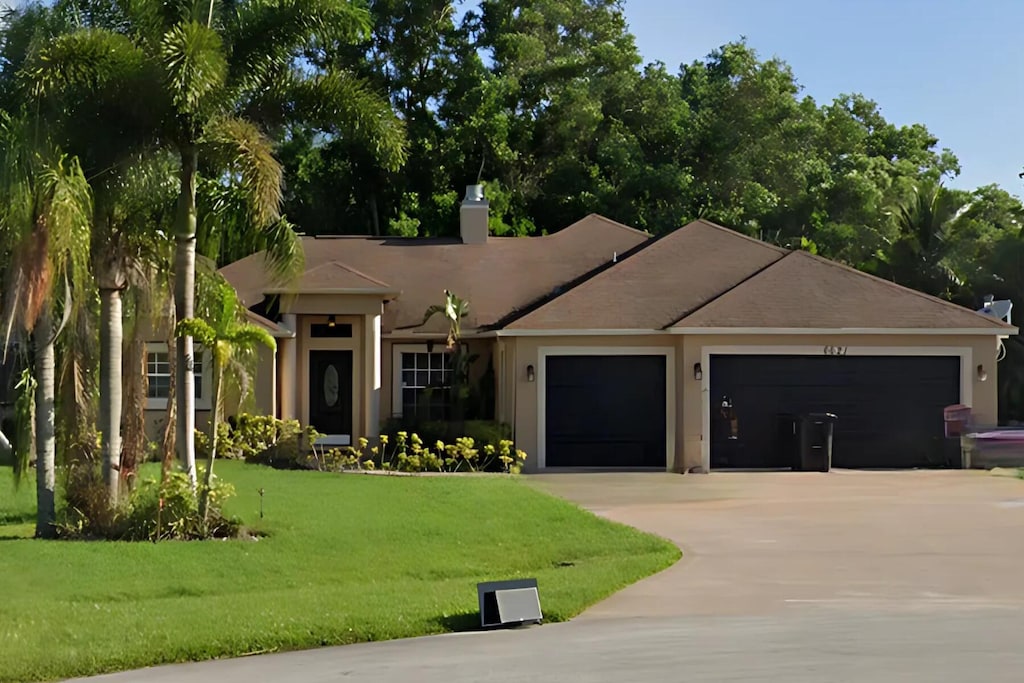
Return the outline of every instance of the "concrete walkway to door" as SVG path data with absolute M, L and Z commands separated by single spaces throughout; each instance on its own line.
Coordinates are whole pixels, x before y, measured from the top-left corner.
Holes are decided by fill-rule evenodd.
M 871 612 L 939 610 L 946 612 L 981 608 L 1020 609 L 1024 604 L 1024 481 L 976 471 L 839 471 L 827 473 L 716 473 L 708 475 L 682 475 L 659 473 L 572 473 L 530 476 L 529 481 L 538 487 L 574 501 L 603 516 L 664 536 L 682 546 L 684 557 L 677 565 L 622 591 L 584 613 L 582 620 L 616 617 L 663 617 L 696 615 L 757 616 L 813 606 Z

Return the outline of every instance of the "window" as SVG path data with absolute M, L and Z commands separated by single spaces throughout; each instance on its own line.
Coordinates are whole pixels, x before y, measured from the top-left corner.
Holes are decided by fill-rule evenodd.
M 338 323 L 334 324 L 328 323 L 315 323 L 310 325 L 310 336 L 314 338 L 351 338 L 353 335 L 353 325 L 345 323 Z
M 425 420 L 442 420 L 447 417 L 448 405 L 448 389 L 451 383 L 450 355 L 446 353 L 410 352 L 401 352 L 401 413 L 403 417 Z
M 168 399 L 170 392 L 170 370 L 169 355 L 167 351 L 147 351 L 147 367 L 148 389 L 147 398 L 152 399 Z
M 148 385 L 147 396 L 147 407 L 151 409 L 159 409 L 165 407 L 170 394 L 171 378 L 171 369 L 169 352 L 166 344 L 160 343 L 147 343 L 146 368 Z M 205 396 L 205 373 L 206 365 L 205 361 L 206 353 L 201 345 L 196 344 L 194 348 L 193 368 L 195 395 L 198 409 L 209 409 L 208 401 Z

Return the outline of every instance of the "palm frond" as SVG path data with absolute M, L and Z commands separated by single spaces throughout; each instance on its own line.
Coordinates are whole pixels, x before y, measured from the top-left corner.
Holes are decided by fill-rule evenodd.
M 279 77 L 264 94 L 262 103 L 255 104 L 265 112 L 280 110 L 285 120 L 301 120 L 318 129 L 340 137 L 358 140 L 371 150 L 379 164 L 387 170 L 397 170 L 404 164 L 407 157 L 407 140 L 404 122 L 397 117 L 387 97 L 373 91 L 367 83 L 349 72 L 334 69 L 325 73 L 309 77 L 295 70 Z
M 261 327 L 250 324 L 241 324 L 236 327 L 226 336 L 226 340 L 232 345 L 238 348 L 249 349 L 256 348 L 262 346 L 271 350 L 276 350 L 277 346 L 275 339 L 270 333 Z
M 366 8 L 347 0 L 261 0 L 235 3 L 234 13 L 224 21 L 225 34 L 231 47 L 231 81 L 238 91 L 252 93 L 259 92 L 273 83 L 274 79 L 289 68 L 304 49 L 333 41 L 353 42 L 365 39 L 369 34 L 371 22 L 370 13 Z
M 222 39 L 215 30 L 195 20 L 180 22 L 165 33 L 161 43 L 161 56 L 167 82 L 175 105 L 179 112 L 191 116 L 211 113 L 215 105 L 220 104 L 214 96 L 225 84 L 228 66 Z
M 127 79 L 135 79 L 148 70 L 146 55 L 126 36 L 103 28 L 85 28 L 74 32 L 58 36 L 47 43 L 27 61 L 22 76 L 35 94 L 45 97 L 64 94 L 109 92 L 113 88 L 122 87 Z
M 176 326 L 176 333 L 178 337 L 183 337 L 187 336 L 191 337 L 198 343 L 206 347 L 212 348 L 216 342 L 217 338 L 216 332 L 210 324 L 203 320 L 196 318 L 188 318 L 178 322 Z
M 219 118 L 212 121 L 207 125 L 204 136 L 206 151 L 221 169 L 231 175 L 236 175 L 244 192 L 251 218 L 260 229 L 280 219 L 280 206 L 282 198 L 282 167 L 275 157 L 273 142 L 268 138 L 251 122 L 236 118 Z

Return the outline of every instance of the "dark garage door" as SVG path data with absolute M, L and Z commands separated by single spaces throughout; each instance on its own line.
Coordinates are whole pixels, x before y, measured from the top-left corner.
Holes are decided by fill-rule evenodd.
M 666 467 L 666 358 L 660 355 L 625 356 L 549 356 L 546 360 L 546 394 L 545 401 L 546 465 L 550 467 Z
M 712 467 L 789 467 L 792 463 L 778 447 L 778 413 L 829 412 L 838 415 L 834 438 L 833 466 L 855 468 L 949 467 L 959 465 L 959 445 L 944 438 L 942 408 L 959 402 L 960 358 L 952 357 L 713 356 L 711 362 Z M 736 438 L 731 440 L 732 428 L 719 410 L 724 397 L 732 401 Z

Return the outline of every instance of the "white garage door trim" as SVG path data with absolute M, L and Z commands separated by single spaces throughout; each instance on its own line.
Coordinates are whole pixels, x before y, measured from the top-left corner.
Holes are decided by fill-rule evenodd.
M 959 357 L 960 361 L 960 402 L 969 406 L 973 403 L 973 349 L 969 347 L 901 347 L 855 346 L 734 346 L 704 346 L 701 355 L 702 378 L 701 382 L 702 406 L 702 435 L 701 444 L 702 464 L 705 472 L 710 472 L 711 450 L 710 434 L 711 430 L 711 357 L 718 355 L 757 355 L 824 356 L 834 355 L 851 356 L 904 356 L 908 357 L 931 356 Z
M 538 348 L 538 366 L 536 381 L 538 396 L 537 433 L 538 437 L 537 450 L 538 469 L 546 469 L 546 364 L 548 356 L 626 356 L 659 355 L 665 357 L 666 385 L 666 470 L 671 469 L 675 453 L 676 413 L 675 348 L 650 346 L 636 347 L 565 347 L 554 346 Z

